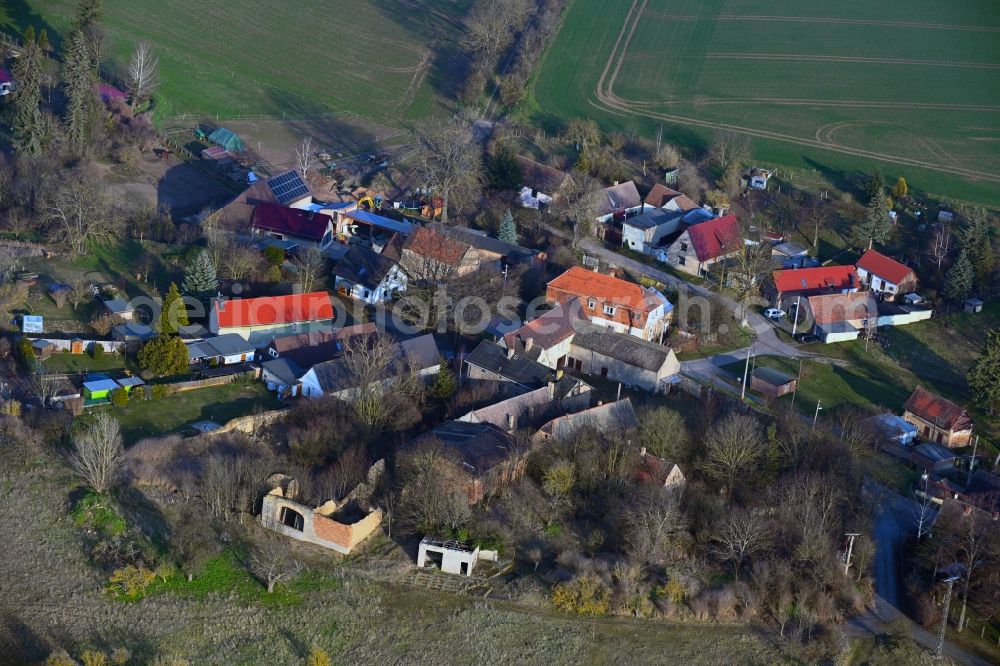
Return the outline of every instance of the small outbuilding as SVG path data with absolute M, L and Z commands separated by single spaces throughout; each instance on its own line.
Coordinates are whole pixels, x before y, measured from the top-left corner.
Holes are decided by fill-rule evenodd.
M 878 434 L 887 439 L 904 446 L 908 446 L 912 444 L 918 433 L 917 427 L 899 416 L 891 413 L 884 413 L 871 418 L 870 421 Z
M 969 298 L 964 303 L 964 311 L 967 313 L 981 313 L 984 303 L 982 300 L 975 298 Z
M 135 313 L 135 309 L 129 302 L 122 299 L 112 299 L 103 301 L 103 306 L 105 310 L 110 316 L 119 318 L 125 322 L 129 322 L 133 321 Z
M 134 388 L 143 386 L 145 383 L 141 378 L 132 376 L 134 377 L 127 377 L 117 380 L 118 385 L 127 393 L 131 393 Z
M 750 388 L 772 398 L 776 398 L 791 393 L 796 390 L 797 384 L 797 379 L 773 368 L 759 367 L 752 372 Z
M 233 132 L 225 128 L 220 127 L 213 131 L 208 137 L 210 141 L 223 148 L 231 153 L 237 153 L 245 151 L 245 147 L 241 139 Z
M 111 379 L 102 379 L 92 381 L 84 382 L 83 387 L 83 396 L 85 400 L 101 400 L 110 398 L 110 394 L 114 391 L 120 388 L 119 383 Z
M 418 568 L 434 567 L 445 573 L 467 576 L 471 576 L 477 562 L 481 559 L 497 561 L 497 551 L 483 551 L 478 547 L 473 548 L 461 542 L 450 540 L 439 540 L 424 536 L 419 545 L 417 563 Z

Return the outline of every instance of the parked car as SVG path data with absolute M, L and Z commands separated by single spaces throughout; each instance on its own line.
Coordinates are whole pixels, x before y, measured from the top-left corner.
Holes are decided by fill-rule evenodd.
M 764 311 L 764 316 L 770 319 L 774 320 L 778 320 L 786 314 L 783 310 L 776 308 L 769 308 Z
M 820 342 L 820 338 L 813 334 L 809 333 L 805 333 L 796 335 L 796 339 L 799 343 L 804 344 L 810 344 Z

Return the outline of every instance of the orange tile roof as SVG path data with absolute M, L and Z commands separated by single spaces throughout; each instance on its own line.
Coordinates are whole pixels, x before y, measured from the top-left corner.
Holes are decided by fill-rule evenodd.
M 695 251 L 698 261 L 705 262 L 737 251 L 743 246 L 738 221 L 735 215 L 730 214 L 722 217 L 695 224 L 688 229 L 688 233 Z
M 547 284 L 550 290 L 554 289 L 583 298 L 593 297 L 638 311 L 650 312 L 659 305 L 649 302 L 641 286 L 625 280 L 602 274 L 580 267 L 573 267 Z
M 816 324 L 820 325 L 851 321 L 855 321 L 877 317 L 878 313 L 877 304 L 869 292 L 856 292 L 844 294 L 832 294 L 809 297 L 808 301 Z
M 214 303 L 213 310 L 217 312 L 219 328 L 261 326 L 318 321 L 332 319 L 334 315 L 332 304 L 328 292 L 314 292 L 305 294 L 296 294 L 285 296 L 227 300 Z

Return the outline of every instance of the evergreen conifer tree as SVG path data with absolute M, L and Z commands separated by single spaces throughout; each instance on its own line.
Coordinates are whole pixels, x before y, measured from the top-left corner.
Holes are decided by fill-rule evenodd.
M 189 325 L 186 308 L 176 284 L 172 282 L 170 285 L 167 293 L 163 300 L 160 318 L 160 333 L 166 335 L 173 335 L 179 333 L 179 327 Z
M 14 114 L 13 125 L 13 141 L 15 149 L 20 154 L 34 157 L 42 154 L 45 142 L 45 132 L 40 106 L 42 97 L 41 90 L 42 82 L 41 53 L 36 44 L 26 42 L 14 66 L 12 74 L 18 85 L 13 95 Z
M 83 32 L 75 31 L 69 38 L 63 58 L 63 87 L 66 97 L 65 121 L 69 142 L 78 151 L 85 146 L 89 136 L 89 122 L 94 98 L 93 89 L 94 80 L 93 68 Z
M 203 251 L 198 254 L 185 270 L 182 286 L 184 293 L 202 299 L 206 298 L 219 287 L 216 272 L 216 268 L 207 252 Z
M 39 32 L 37 42 L 39 48 L 43 53 L 48 50 L 49 46 L 50 46 L 48 37 L 47 28 L 42 28 Z
M 517 227 L 509 208 L 505 212 L 500 224 L 498 235 L 499 239 L 512 244 L 517 244 Z
M 892 226 L 889 217 L 889 202 L 883 190 L 874 195 L 866 210 L 865 215 L 859 229 L 861 239 L 868 240 L 869 250 L 876 241 L 881 244 L 886 242 L 891 234 Z
M 960 252 L 958 259 L 948 272 L 942 292 L 948 300 L 959 303 L 967 298 L 973 286 L 975 275 L 973 265 L 965 249 Z
M 969 373 L 967 378 L 969 386 L 978 404 L 987 409 L 991 414 L 1000 409 L 1000 330 L 993 330 L 988 333 L 983 353 L 973 366 Z
M 34 26 L 30 25 L 24 30 L 23 37 L 23 41 L 25 45 L 32 44 L 37 44 L 35 31 Z

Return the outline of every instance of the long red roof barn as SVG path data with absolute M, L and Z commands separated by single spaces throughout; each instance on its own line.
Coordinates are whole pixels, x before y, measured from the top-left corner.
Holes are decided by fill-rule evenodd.
M 213 304 L 213 318 L 217 316 L 218 328 L 265 327 L 333 319 L 334 315 L 332 303 L 327 292 L 313 292 L 304 294 L 296 294 L 284 296 L 218 301 Z

